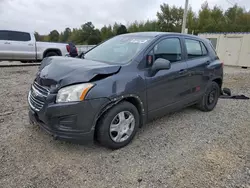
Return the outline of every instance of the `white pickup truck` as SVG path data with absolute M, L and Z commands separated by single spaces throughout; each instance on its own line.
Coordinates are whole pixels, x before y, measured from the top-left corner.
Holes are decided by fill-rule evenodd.
M 43 58 L 51 56 L 64 56 L 68 54 L 68 49 L 67 45 L 69 44 L 57 43 L 41 42 L 37 42 L 33 33 L 24 32 L 18 31 L 4 30 L 0 30 L 0 60 L 17 61 L 25 62 L 34 61 L 41 61 Z

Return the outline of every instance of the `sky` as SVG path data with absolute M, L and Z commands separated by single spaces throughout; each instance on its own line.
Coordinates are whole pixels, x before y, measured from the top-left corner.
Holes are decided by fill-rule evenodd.
M 136 20 L 156 19 L 156 12 L 160 10 L 160 5 L 164 2 L 171 5 L 182 6 L 184 7 L 185 0 L 0 0 L 0 29 L 9 29 L 14 30 L 29 31 L 31 32 L 36 31 L 42 34 L 46 34 L 55 29 L 62 31 L 67 27 L 74 28 L 78 28 L 83 24 L 89 21 L 91 21 L 98 29 L 105 25 L 112 24 L 115 22 L 124 24 L 126 25 Z M 242 6 L 249 10 L 250 8 L 250 0 L 208 0 L 209 7 L 210 6 L 218 5 L 224 9 L 226 9 L 233 5 L 228 2 L 237 3 Z M 192 6 L 193 10 L 197 12 L 205 0 L 189 0 L 189 5 Z

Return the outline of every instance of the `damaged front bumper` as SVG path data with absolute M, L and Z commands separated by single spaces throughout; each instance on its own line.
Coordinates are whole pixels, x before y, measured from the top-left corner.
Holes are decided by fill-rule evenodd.
M 29 117 L 31 123 L 37 125 L 51 135 L 56 139 L 75 141 L 83 143 L 93 141 L 94 136 L 95 126 L 100 111 L 110 100 L 106 98 L 99 98 L 101 99 L 96 99 L 73 103 L 53 104 L 45 104 L 43 108 L 39 111 L 34 110 L 30 104 Z

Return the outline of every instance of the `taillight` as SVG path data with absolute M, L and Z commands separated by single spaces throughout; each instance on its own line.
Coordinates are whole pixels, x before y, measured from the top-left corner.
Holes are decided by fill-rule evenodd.
M 70 52 L 70 46 L 68 45 L 66 45 L 67 52 Z

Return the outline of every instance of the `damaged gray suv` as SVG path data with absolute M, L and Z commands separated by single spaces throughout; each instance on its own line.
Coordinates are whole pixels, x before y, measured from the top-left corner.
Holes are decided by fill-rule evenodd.
M 152 119 L 163 116 L 168 113 L 188 106 L 195 105 L 203 111 L 210 111 L 214 109 L 220 96 L 223 79 L 223 64 L 219 59 L 210 41 L 191 35 L 176 33 L 145 32 L 120 35 L 112 38 L 98 45 L 78 58 L 60 57 L 48 57 L 43 60 L 29 91 L 28 97 L 30 122 L 39 126 L 56 138 L 84 142 L 96 140 L 105 147 L 116 149 L 126 146 L 132 140 L 139 128 Z

